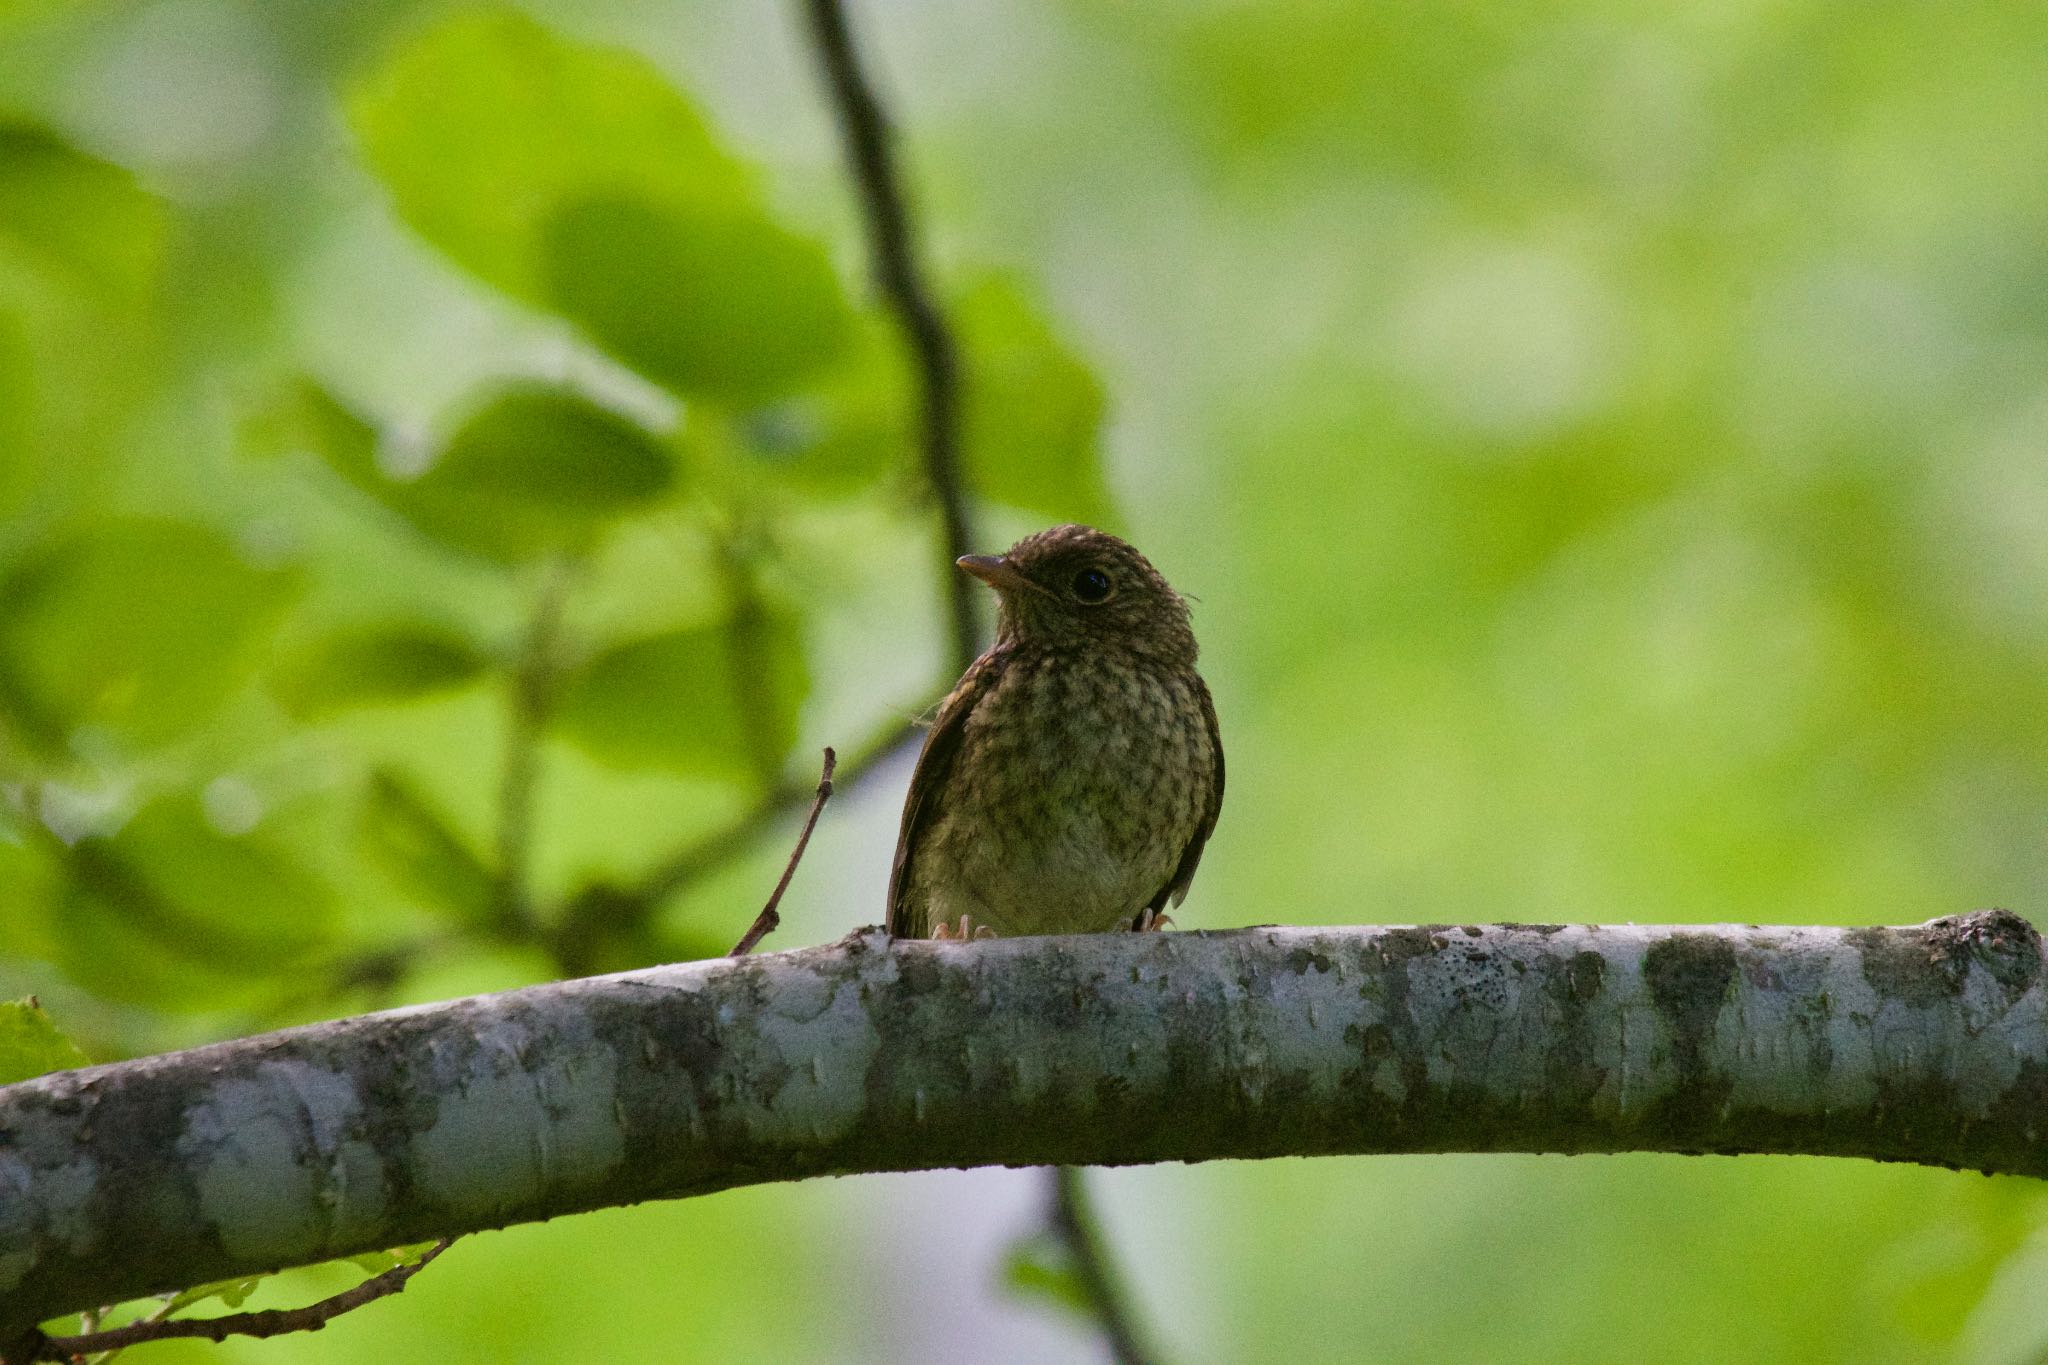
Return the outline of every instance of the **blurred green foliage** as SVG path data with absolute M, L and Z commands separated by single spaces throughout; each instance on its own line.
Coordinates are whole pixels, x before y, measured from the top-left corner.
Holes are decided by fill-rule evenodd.
M 0 1084 L 5 1084 L 87 1064 L 88 1059 L 56 1026 L 34 997 L 22 1000 L 0 1002 Z
M 967 358 L 967 469 L 987 547 L 1058 517 L 1108 521 L 1191 593 L 1231 755 L 1232 795 L 1184 922 L 1419 920 L 1911 921 L 1972 906 L 2048 904 L 2048 318 L 2047 11 L 2014 0 L 1627 11 L 1570 0 L 1503 6 L 864 7 L 922 195 L 928 248 Z M 778 838 L 644 906 L 631 891 L 811 769 L 817 744 L 851 745 L 923 707 L 944 681 L 934 535 L 914 457 L 914 383 L 865 279 L 849 194 L 793 18 L 770 7 L 615 0 L 482 11 L 393 0 L 343 8 L 204 0 L 77 6 L 0 5 L 0 999 L 34 994 L 96 1060 L 370 1007 L 720 949 L 746 924 L 785 852 Z M 1130 1172 L 1100 1181 L 1141 1302 L 1186 1359 L 2034 1361 L 2048 1346 L 2040 1197 L 2018 1183 L 1842 1163 L 1635 1158 L 1322 1161 Z M 1057 1317 L 1002 1296 L 1003 1241 L 1032 1215 L 971 1211 L 990 1184 L 942 1178 L 750 1191 L 473 1238 L 377 1313 L 295 1341 L 158 1349 L 168 1359 L 1045 1359 L 1088 1349 Z M 785 908 L 790 943 L 876 919 L 898 791 L 886 780 L 835 804 Z M 50 1063 L 43 1015 L 0 1006 L 0 1077 Z M 251 1307 L 306 1301 L 373 1267 L 305 1270 L 252 1289 Z M 1025 1256 L 1010 1280 L 1058 1298 L 1059 1269 Z

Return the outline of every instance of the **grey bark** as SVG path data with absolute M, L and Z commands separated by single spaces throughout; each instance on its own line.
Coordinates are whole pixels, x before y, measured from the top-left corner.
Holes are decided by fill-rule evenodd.
M 1002 1164 L 1110 1164 L 1314 1154 L 1465 1151 L 1799 1153 L 1876 1158 L 2040 1176 L 2048 1173 L 2048 990 L 2039 935 L 2019 916 L 1996 910 L 1904 929 L 1538 926 L 1252 930 L 948 943 L 894 942 L 873 930 L 821 948 L 652 969 L 338 1021 L 0 1087 L 0 1339 L 60 1312 L 259 1270 L 587 1209 L 823 1174 Z

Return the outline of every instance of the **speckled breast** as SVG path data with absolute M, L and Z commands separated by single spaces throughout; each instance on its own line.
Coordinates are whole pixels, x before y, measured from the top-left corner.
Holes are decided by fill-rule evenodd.
M 966 721 L 961 757 L 948 781 L 939 818 L 917 852 L 911 878 L 940 923 L 967 914 L 1002 935 L 1103 931 L 1127 925 L 1168 883 L 1197 827 L 1215 779 L 1215 759 L 1193 675 L 1130 658 L 1047 655 L 1011 659 L 1000 680 Z

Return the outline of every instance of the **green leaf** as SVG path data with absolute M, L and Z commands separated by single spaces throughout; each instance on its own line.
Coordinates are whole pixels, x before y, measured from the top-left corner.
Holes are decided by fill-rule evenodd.
M 138 307 L 158 280 L 166 220 L 161 202 L 138 186 L 126 170 L 77 151 L 45 128 L 13 120 L 0 120 L 0 242 L 64 279 L 66 283 L 115 307 Z
M 27 501 L 41 477 L 43 459 L 30 418 L 36 398 L 34 359 L 19 321 L 9 313 L 0 310 L 0 520 L 12 515 Z
M 402 890 L 464 924 L 479 925 L 489 921 L 496 907 L 497 883 L 488 867 L 435 806 L 399 772 L 386 768 L 372 773 L 359 828 L 366 854 L 386 871 Z
M 774 776 L 796 738 L 799 709 L 810 687 L 799 626 L 793 617 L 768 611 L 739 625 L 706 625 L 667 632 L 608 648 L 565 679 L 555 715 L 562 732 L 600 760 L 617 766 L 762 779 Z
M 671 489 L 675 473 L 666 452 L 647 431 L 628 419 L 571 391 L 523 385 L 501 391 L 463 422 L 431 468 L 413 482 L 386 485 L 385 499 L 418 527 L 444 544 L 499 562 L 517 562 L 557 552 L 585 549 L 610 520 L 652 504 Z
M 343 403 L 329 390 L 309 377 L 295 375 L 250 408 L 241 419 L 240 437 L 244 450 L 267 457 L 306 451 L 317 456 L 353 483 L 375 493 L 388 483 L 377 464 L 378 434 L 374 425 Z
M 625 196 L 593 196 L 566 203 L 547 223 L 543 246 L 548 297 L 560 313 L 579 324 L 597 344 L 639 372 L 685 396 L 742 401 L 770 396 L 823 367 L 845 344 L 852 316 L 828 259 L 818 243 L 795 236 L 743 205 L 691 202 L 669 207 Z
M 276 1272 L 265 1272 L 254 1275 L 211 1282 L 186 1289 L 172 1296 L 162 1311 L 163 1316 L 168 1317 L 210 1299 L 219 1298 L 229 1310 L 239 1309 L 264 1281 Z
M 485 657 L 468 638 L 443 627 L 419 622 L 385 622 L 336 632 L 323 637 L 287 663 L 273 680 L 273 688 L 291 713 L 309 719 L 353 707 L 406 702 L 448 691 L 477 678 L 488 665 Z
M 838 496 L 860 491 L 913 458 L 915 386 L 893 326 L 880 318 L 858 318 L 848 344 L 835 364 L 793 394 L 745 413 L 738 424 L 748 451 L 765 467 L 813 495 Z
M 1051 1234 L 1043 1231 L 1017 1238 L 1010 1244 L 1000 1276 L 1006 1288 L 1021 1297 L 1041 1299 L 1078 1314 L 1089 1315 L 1091 1311 L 1089 1298 L 1067 1251 Z
M 643 509 L 667 494 L 676 480 L 673 461 L 656 437 L 628 418 L 571 390 L 533 383 L 512 384 L 491 394 L 464 420 L 427 470 L 412 480 L 392 479 L 380 465 L 378 428 L 314 381 L 301 379 L 252 412 L 244 424 L 244 442 L 252 451 L 310 450 L 348 480 L 436 543 L 507 565 L 587 546 L 613 518 Z
M 61 900 L 62 872 L 43 841 L 22 826 L 35 817 L 9 810 L 4 800 L 0 800 L 0 924 L 5 924 L 5 932 L 0 934 L 0 958 L 28 959 L 49 957 L 53 947 L 51 909 Z
M 954 311 L 966 364 L 963 412 L 964 455 L 972 489 L 987 498 L 1058 519 L 1103 523 L 1111 518 L 1110 500 L 1099 461 L 1099 430 L 1104 406 L 1101 389 L 1091 372 L 1055 335 L 1048 324 L 1010 283 L 995 279 L 976 286 L 957 301 Z
M 0 1003 L 0 1085 L 10 1084 L 53 1072 L 88 1065 L 90 1060 L 57 1027 L 33 996 L 20 1000 Z
M 415 1263 L 437 1243 L 431 1240 L 389 1249 L 362 1253 L 337 1259 L 333 1264 L 351 1264 L 372 1277 L 400 1266 Z
M 305 958 L 328 942 L 335 908 L 327 887 L 290 852 L 260 831 L 232 836 L 212 826 L 198 800 L 182 793 L 147 805 L 113 835 L 84 838 L 71 848 L 66 867 L 69 883 L 58 960 L 72 978 L 102 996 L 170 1009 L 218 1009 L 236 986 L 249 986 Z
M 739 164 L 718 147 L 696 108 L 641 58 L 576 44 L 516 15 L 462 16 L 433 29 L 401 51 L 356 90 L 349 107 L 369 160 L 410 224 L 466 268 L 500 289 L 573 320 L 600 348 L 685 396 L 743 401 L 774 394 L 829 361 L 845 340 L 850 311 L 823 248 L 778 226 L 765 212 Z
M 106 520 L 31 555 L 0 587 L 0 692 L 24 730 L 54 744 L 80 725 L 97 725 L 132 743 L 149 744 L 177 736 L 205 719 L 252 669 L 260 645 L 293 591 L 291 574 L 258 568 L 245 561 L 226 537 L 206 526 L 165 520 Z
M 739 165 L 716 145 L 698 110 L 648 63 L 629 53 L 576 44 L 514 12 L 467 13 L 433 27 L 401 49 L 354 90 L 347 106 L 372 169 L 389 189 L 403 219 L 457 262 L 500 289 L 539 305 L 552 301 L 541 270 L 543 229 L 567 204 L 594 193 L 619 195 L 664 206 L 745 205 L 752 192 Z

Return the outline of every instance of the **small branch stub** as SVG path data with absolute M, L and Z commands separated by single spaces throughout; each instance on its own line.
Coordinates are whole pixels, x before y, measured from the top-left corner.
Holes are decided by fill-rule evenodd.
M 746 956 L 770 933 L 779 926 L 779 904 L 792 880 L 825 804 L 833 794 L 833 775 L 836 765 L 836 752 L 829 746 L 824 749 L 821 775 L 812 804 L 784 870 L 759 915 L 728 955 L 735 958 Z

